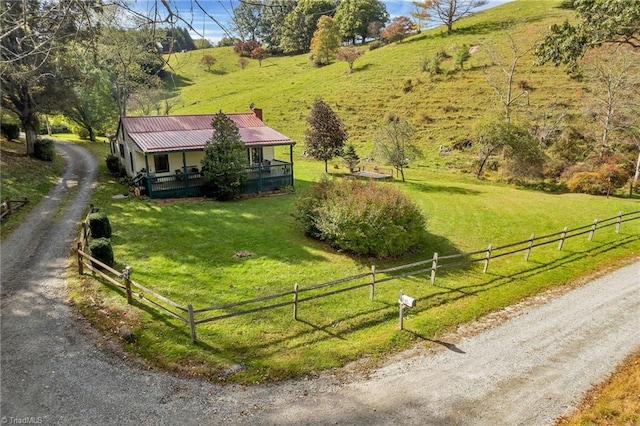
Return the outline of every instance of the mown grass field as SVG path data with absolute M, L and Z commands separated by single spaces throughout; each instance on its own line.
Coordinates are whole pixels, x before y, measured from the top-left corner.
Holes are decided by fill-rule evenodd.
M 475 179 L 472 175 L 474 155 L 471 151 L 441 158 L 436 147 L 469 137 L 477 123 L 503 113 L 480 68 L 488 59 L 480 53 L 472 58 L 467 71 L 454 71 L 451 61 L 444 64 L 451 72 L 432 78 L 420 70 L 423 57 L 443 49 L 452 53 L 459 44 L 503 46 L 509 32 L 528 48 L 549 24 L 570 15 L 557 7 L 562 2 L 519 0 L 463 21 L 454 35 L 444 35 L 440 29 L 425 32 L 401 43 L 366 53 L 355 65 L 356 72 L 348 74 L 345 62 L 314 69 L 305 55 L 269 59 L 242 70 L 234 65 L 238 58 L 227 48 L 209 50 L 219 61 L 210 74 L 196 63 L 204 52 L 181 53 L 171 57 L 175 86 L 183 102 L 171 113 L 245 112 L 251 102 L 264 109 L 265 123 L 299 142 L 295 149 L 295 185 L 298 190 L 319 180 L 325 165 L 302 156 L 306 115 L 315 97 L 324 97 L 342 118 L 361 156 L 369 155 L 372 140 L 386 113 L 396 112 L 409 119 L 419 132 L 419 142 L 426 155 L 407 170 L 407 182 L 384 183 L 400 188 L 419 205 L 427 217 L 428 242 L 415 253 L 395 259 L 377 260 L 348 256 L 304 236 L 292 216 L 296 194 L 220 203 L 201 199 L 162 201 L 111 198 L 126 190 L 107 174 L 104 161 L 93 203 L 109 215 L 114 233 L 112 239 L 117 265 L 133 267 L 132 279 L 178 302 L 199 308 L 292 290 L 295 282 L 304 287 L 367 271 L 373 263 L 380 268 L 431 258 L 434 252 L 444 255 L 484 249 L 490 244 L 501 245 L 578 226 L 640 208 L 637 199 L 595 197 L 577 194 L 553 195 Z M 625 224 L 618 235 L 610 228 L 599 231 L 591 243 L 585 237 L 568 240 L 561 252 L 554 245 L 535 249 L 527 263 L 521 253 L 492 261 L 488 275 L 477 266 L 445 271 L 432 287 L 427 276 L 408 278 L 378 286 L 375 301 L 369 301 L 367 288 L 301 304 L 297 323 L 288 307 L 198 326 L 199 343 L 192 345 L 186 324 L 137 303 L 129 307 L 121 294 L 87 277 L 72 279 L 72 301 L 98 328 L 116 336 L 121 325 L 129 326 L 137 340 L 124 344 L 126 350 L 144 358 L 149 364 L 191 375 L 245 383 L 288 378 L 340 366 L 352 360 L 367 358 L 375 362 L 385 355 L 438 336 L 450 328 L 550 288 L 567 285 L 586 275 L 597 274 L 640 255 L 640 221 Z M 534 87 L 530 103 L 542 108 L 558 100 L 577 109 L 583 94 L 580 85 L 569 80 L 561 69 L 533 66 L 529 56 L 520 77 Z M 397 330 L 397 301 L 400 288 L 418 300 L 418 307 L 408 312 L 403 333 Z M 109 152 L 106 144 L 86 144 L 101 159 Z M 225 371 L 238 364 L 247 368 L 227 377 Z M 338 159 L 332 162 L 332 173 L 345 172 Z M 236 258 L 238 252 L 250 252 L 248 257 Z M 412 90 L 402 90 L 409 78 Z

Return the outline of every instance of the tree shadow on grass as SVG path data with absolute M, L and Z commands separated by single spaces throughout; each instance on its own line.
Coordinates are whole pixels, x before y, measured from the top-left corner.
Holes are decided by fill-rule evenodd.
M 199 340 L 193 346 L 205 351 L 223 353 L 227 363 L 236 364 L 241 360 L 250 367 L 253 363 L 261 364 L 279 353 L 299 349 L 322 342 L 338 341 L 346 345 L 351 335 L 397 320 L 398 306 L 397 301 L 376 300 L 372 306 L 348 314 L 316 321 L 304 316 L 304 311 L 314 307 L 304 301 L 305 308 L 300 312 L 295 326 L 289 327 L 290 332 L 282 332 L 277 339 L 254 339 L 248 342 L 238 342 L 224 332 L 216 325 L 214 329 L 203 330 L 201 326 L 197 328 Z M 516 284 L 522 281 L 541 274 L 549 274 L 571 263 L 607 253 L 619 246 L 638 240 L 638 236 L 628 235 L 624 239 L 599 244 L 586 250 L 573 252 L 565 251 L 565 255 L 548 263 L 529 261 L 534 267 L 504 275 L 492 273 L 487 274 L 488 279 L 478 283 L 459 287 L 440 284 L 443 276 L 435 286 L 429 286 L 431 294 L 416 297 L 417 307 L 411 310 L 414 316 L 424 312 L 501 287 Z M 187 324 L 180 324 L 167 314 L 138 300 L 134 300 L 133 306 L 149 314 L 153 321 L 158 321 L 180 334 L 184 335 L 184 339 L 189 339 L 189 328 Z M 431 338 L 409 328 L 405 330 L 422 340 L 441 345 L 452 351 L 459 353 L 465 353 L 454 344 Z M 210 372 L 215 375 L 219 367 L 221 372 L 225 366 L 211 366 Z M 124 298 L 125 294 L 123 289 L 108 285 Z M 286 377 L 286 371 L 274 372 L 273 377 L 277 377 L 279 373 Z M 245 358 L 248 353 L 256 354 L 253 359 Z M 341 324 L 346 324 L 346 328 L 337 329 Z M 291 309 L 290 305 L 281 309 Z M 213 339 L 215 346 L 209 342 Z M 223 359 L 219 365 L 225 364 Z
M 173 90 L 181 88 L 190 86 L 194 84 L 193 80 L 178 74 L 171 72 L 167 72 L 165 77 L 162 79 L 166 82 L 170 84 L 170 86 Z
M 357 66 L 354 64 L 353 72 L 367 71 L 376 66 L 376 64 L 368 63 L 364 64 L 359 66 Z
M 283 335 L 280 339 L 259 342 L 242 346 L 235 345 L 234 342 L 228 341 L 223 345 L 238 352 L 238 356 L 247 351 L 261 351 L 261 357 L 267 358 L 279 352 L 307 346 L 309 342 L 305 341 L 282 348 L 281 344 L 320 332 L 323 336 L 315 336 L 311 341 L 316 342 L 334 340 L 347 341 L 350 335 L 392 321 L 398 317 L 398 303 L 377 300 L 375 307 L 348 315 L 344 315 L 321 323 L 315 322 L 300 315 L 297 323 L 305 325 L 308 329 L 299 330 L 292 334 Z M 438 284 L 432 288 L 439 291 L 422 297 L 415 297 L 418 307 L 413 309 L 414 315 L 418 315 L 423 312 L 489 291 L 493 289 L 513 284 L 541 274 L 547 274 L 564 267 L 566 265 L 590 257 L 602 255 L 621 245 L 638 240 L 638 237 L 629 236 L 621 240 L 602 244 L 580 252 L 569 252 L 565 255 L 547 264 L 538 263 L 535 267 L 506 275 L 488 274 L 489 279 L 480 283 L 461 287 L 450 287 L 446 285 Z M 409 332 L 424 340 L 440 344 L 455 352 L 465 353 L 452 344 L 432 339 L 413 331 Z M 332 324 L 341 322 L 355 324 L 343 330 L 334 331 Z
M 482 192 L 477 190 L 466 188 L 460 186 L 448 185 L 437 185 L 408 181 L 404 183 L 404 184 L 413 189 L 426 193 L 446 193 L 454 195 L 482 195 Z

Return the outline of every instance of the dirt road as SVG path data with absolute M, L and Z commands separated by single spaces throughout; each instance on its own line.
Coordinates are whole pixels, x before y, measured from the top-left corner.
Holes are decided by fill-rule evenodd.
M 86 207 L 96 172 L 96 162 L 85 150 L 70 144 L 58 144 L 68 166 L 64 179 L 30 216 L 28 222 L 2 243 L 1 354 L 0 414 L 4 423 L 78 424 L 262 424 L 285 425 L 315 424 L 494 425 L 545 425 L 568 412 L 591 385 L 604 379 L 626 355 L 640 347 L 640 261 L 535 307 L 520 310 L 508 309 L 513 318 L 472 338 L 448 338 L 437 351 L 417 350 L 400 355 L 365 378 L 352 375 L 348 383 L 342 383 L 330 372 L 319 377 L 261 386 L 221 386 L 145 370 L 103 350 L 95 333 L 78 320 L 65 302 L 65 267 L 78 223 Z

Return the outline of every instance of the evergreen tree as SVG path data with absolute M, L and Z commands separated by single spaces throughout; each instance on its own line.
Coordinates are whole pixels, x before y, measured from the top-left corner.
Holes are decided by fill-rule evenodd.
M 205 182 L 204 189 L 205 195 L 221 201 L 239 198 L 243 194 L 246 187 L 248 176 L 246 171 L 247 161 L 247 154 L 245 146 L 241 140 L 238 128 L 232 120 L 220 111 L 214 117 L 211 124 L 213 129 L 213 136 L 205 145 L 204 151 L 205 155 L 201 163 Z
M 317 99 L 314 103 L 312 110 L 307 120 L 310 126 L 306 132 L 306 150 L 308 154 L 314 158 L 325 162 L 325 173 L 328 173 L 328 160 L 341 155 L 343 150 L 344 145 L 347 140 L 347 134 L 343 124 L 339 118 L 332 110 L 329 105 L 320 99 Z
M 350 173 L 353 173 L 355 169 L 358 165 L 360 161 L 360 158 L 357 153 L 354 146 L 351 143 L 347 148 L 347 150 L 341 155 L 344 160 L 346 165 L 348 166 Z

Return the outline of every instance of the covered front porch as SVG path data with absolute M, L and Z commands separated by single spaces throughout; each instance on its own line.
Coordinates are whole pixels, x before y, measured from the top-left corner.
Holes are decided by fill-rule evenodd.
M 198 166 L 185 166 L 172 174 L 159 176 L 148 172 L 141 172 L 134 179 L 134 186 L 143 189 L 150 198 L 177 198 L 202 196 L 202 187 L 204 183 L 204 175 Z M 248 179 L 245 194 L 253 194 L 265 192 L 277 191 L 294 185 L 293 168 L 293 162 L 272 159 L 263 161 L 259 163 L 254 163 L 246 168 Z

